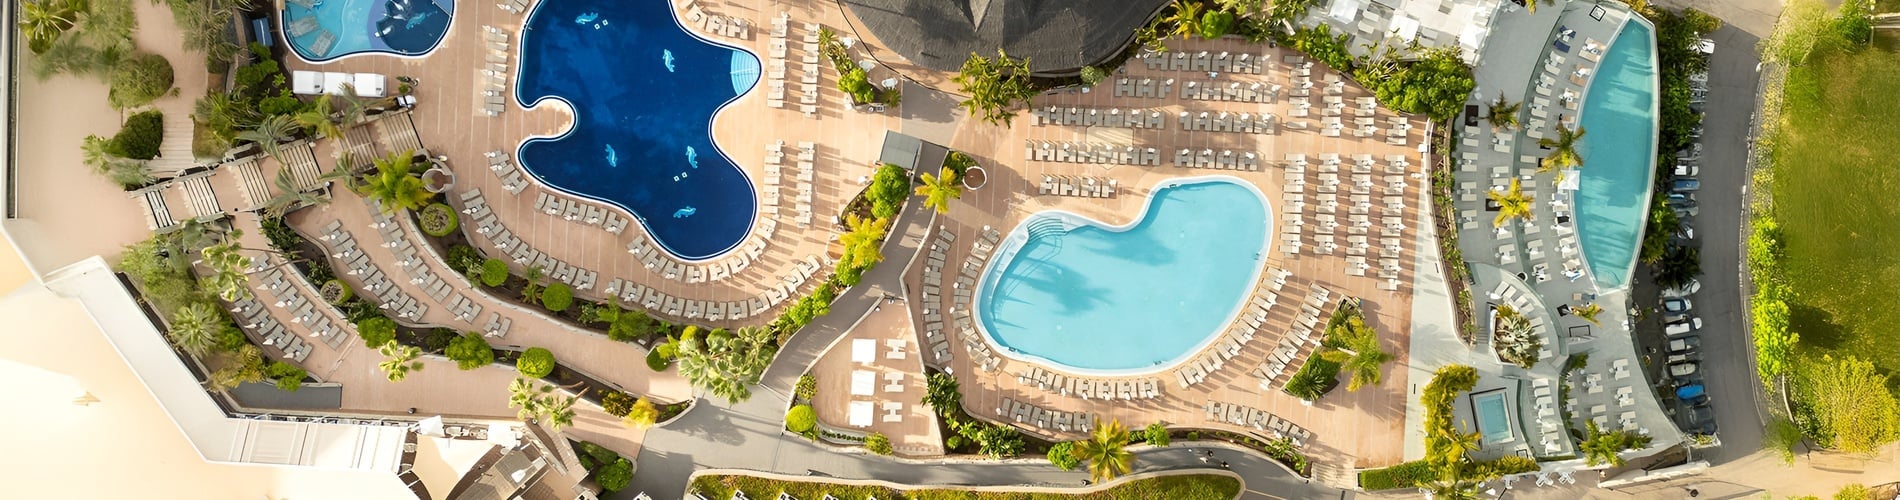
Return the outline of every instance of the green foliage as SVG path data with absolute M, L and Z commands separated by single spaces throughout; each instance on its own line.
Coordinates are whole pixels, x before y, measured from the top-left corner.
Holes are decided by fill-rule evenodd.
M 556 282 L 547 286 L 540 294 L 540 303 L 550 311 L 561 312 L 572 306 L 574 300 L 572 288 L 568 284 Z
M 1788 305 L 1788 287 L 1775 281 L 1757 282 L 1756 296 L 1750 303 L 1754 342 L 1757 353 L 1758 374 L 1766 385 L 1772 386 L 1774 378 L 1792 372 L 1795 362 L 1795 347 L 1799 340 L 1799 334 L 1792 329 L 1791 311 Z
M 1348 390 L 1353 392 L 1366 385 L 1378 385 L 1382 380 L 1382 366 L 1397 358 L 1383 349 L 1376 331 L 1366 324 L 1362 311 L 1356 301 L 1349 301 L 1340 304 L 1329 320 L 1325 336 L 1326 349 L 1320 354 L 1329 361 L 1336 363 L 1351 374 Z
M 636 399 L 627 393 L 622 391 L 611 391 L 602 396 L 601 405 L 604 411 L 609 414 L 618 417 L 624 417 L 631 411 Z
M 1321 24 L 1314 27 L 1301 29 L 1295 32 L 1290 38 L 1295 49 L 1337 70 L 1349 72 L 1352 68 L 1352 57 L 1348 49 L 1349 34 L 1341 34 L 1336 36 L 1331 33 L 1330 25 Z M 1381 94 L 1380 102 L 1389 105 Z M 1369 81 L 1362 77 L 1361 82 Z M 1375 86 L 1375 91 L 1379 88 Z
M 1878 372 L 1871 363 L 1853 356 L 1837 359 L 1824 354 L 1820 359 L 1801 365 L 1798 369 L 1791 388 L 1795 422 L 1819 446 L 1851 453 L 1872 453 L 1882 446 L 1900 439 L 1900 404 L 1888 389 L 1888 377 Z
M 425 206 L 419 213 L 419 227 L 425 233 L 434 237 L 446 237 L 459 227 L 459 215 L 445 203 L 436 202 Z
M 1653 269 L 1653 278 L 1656 284 L 1668 288 L 1678 287 L 1687 283 L 1692 279 L 1702 274 L 1700 266 L 1699 247 L 1675 246 L 1666 252 L 1661 263 Z
M 1466 448 L 1459 444 L 1464 436 L 1451 421 L 1454 411 L 1453 406 L 1459 394 L 1471 390 L 1478 380 L 1478 374 L 1472 367 L 1463 365 L 1447 365 L 1439 369 L 1421 393 L 1421 403 L 1426 409 L 1425 432 L 1426 461 L 1442 476 L 1448 471 L 1453 475 L 1458 475 L 1466 461 Z
M 879 432 L 872 432 L 865 437 L 863 445 L 866 450 L 876 455 L 885 456 L 891 455 L 894 452 L 892 444 L 887 436 Z
M 622 420 L 624 426 L 636 429 L 646 429 L 654 425 L 660 417 L 660 412 L 646 397 L 641 397 L 633 402 Z
M 1084 66 L 1079 71 L 1079 78 L 1084 85 L 1093 87 L 1103 81 L 1108 77 L 1108 73 L 1104 70 L 1095 66 Z
M 800 376 L 796 384 L 794 393 L 797 401 L 810 401 L 815 397 L 817 389 L 815 376 L 809 372 Z
M 851 96 L 856 104 L 866 104 L 876 101 L 877 93 L 877 88 L 869 83 L 865 71 L 861 68 L 853 66 L 850 70 L 841 74 L 837 82 L 838 88 L 846 94 Z
M 1381 104 L 1402 112 L 1426 114 L 1436 121 L 1444 122 L 1459 113 L 1475 86 L 1470 65 L 1465 65 L 1457 48 L 1426 49 L 1420 58 L 1390 75 L 1390 78 L 1368 79 L 1360 77 L 1361 83 L 1371 86 Z M 1334 64 L 1328 59 L 1328 64 L 1343 70 L 1351 67 Z M 1326 57 L 1340 57 L 1329 52 Z
M 788 308 L 779 319 L 774 322 L 773 329 L 783 332 L 795 332 L 808 324 L 813 320 L 829 313 L 830 302 L 836 298 L 837 286 L 828 282 L 819 285 L 812 294 L 801 298 Z
M 305 370 L 292 364 L 273 360 L 266 364 L 266 377 L 276 380 L 275 385 L 281 390 L 288 392 L 295 392 L 301 388 L 304 378 L 308 375 Z
M 595 472 L 593 476 L 595 483 L 607 492 L 615 492 L 625 488 L 630 485 L 632 474 L 632 464 L 627 458 L 619 458 L 611 464 L 601 468 Z
M 490 287 L 498 287 L 505 283 L 509 275 L 506 262 L 492 258 L 482 260 L 481 269 L 481 283 Z
M 1604 431 L 1598 428 L 1595 421 L 1586 421 L 1586 438 L 1577 446 L 1585 456 L 1586 463 L 1590 466 L 1605 464 L 1620 468 L 1626 461 L 1618 454 L 1623 450 L 1640 449 L 1649 445 L 1651 437 L 1626 430 Z
M 1859 483 L 1851 483 L 1844 486 L 1833 495 L 1833 500 L 1877 500 L 1880 498 L 1873 489 Z
M 911 191 L 908 171 L 901 167 L 887 163 L 878 168 L 873 177 L 871 183 L 864 196 L 871 205 L 873 218 L 889 218 L 896 215 L 904 202 L 910 195 Z
M 779 491 L 798 499 L 821 499 L 828 495 L 841 499 L 984 500 L 1032 500 L 1127 499 L 1205 500 L 1238 498 L 1242 489 L 1241 481 L 1233 476 L 1209 474 L 1158 476 L 1119 482 L 1103 491 L 1083 495 L 1065 492 L 1053 493 L 1010 491 L 975 491 L 959 488 L 897 490 L 872 484 L 849 484 L 771 479 L 753 476 L 710 474 L 694 476 L 687 491 L 709 499 L 733 499 L 736 491 L 746 491 L 751 499 L 770 499 Z
M 1338 385 L 1337 380 L 1341 367 L 1339 363 L 1320 356 L 1314 356 L 1309 358 L 1284 386 L 1283 390 L 1289 394 L 1306 401 L 1316 401 Z
M 661 355 L 661 353 L 656 349 L 648 352 L 645 359 L 647 366 L 652 370 L 656 372 L 663 372 L 671 365 L 671 361 L 667 358 Z
M 1087 462 L 1091 479 L 1103 483 L 1130 472 L 1135 462 L 1135 455 L 1125 449 L 1132 436 L 1119 420 L 1112 420 L 1105 424 L 1096 426 L 1091 434 L 1090 439 L 1078 442 L 1073 451 L 1076 458 Z
M 387 379 L 392 382 L 399 382 L 406 379 L 406 376 L 412 372 L 422 370 L 425 365 L 421 362 L 416 360 L 421 354 L 420 348 L 389 342 L 378 347 L 378 352 L 385 358 L 377 365 L 386 375 Z
M 1021 454 L 1026 445 L 1020 433 L 1013 427 L 997 424 L 970 424 L 964 429 L 975 429 L 965 436 L 979 445 L 979 452 L 993 459 L 1000 459 L 1013 457 Z
M 863 273 L 875 266 L 883 257 L 880 246 L 888 231 L 890 219 L 864 219 L 854 214 L 846 215 L 845 221 L 849 230 L 839 238 L 843 249 L 835 268 L 837 280 L 845 286 L 852 286 L 858 283 Z
M 1763 442 L 1763 447 L 1774 452 L 1784 465 L 1793 465 L 1796 459 L 1796 447 L 1800 445 L 1803 438 L 1801 429 L 1790 419 L 1777 415 L 1768 422 L 1765 427 Z
M 380 204 L 383 213 L 392 214 L 400 210 L 413 210 L 423 207 L 435 196 L 426 190 L 421 179 L 412 175 L 414 151 L 398 151 L 374 160 L 376 172 L 352 187 L 357 193 Z
M 991 123 L 1007 126 L 1014 114 L 1011 110 L 1020 102 L 1026 107 L 1037 91 L 1030 82 L 1029 59 L 1012 59 L 999 47 L 996 59 L 988 58 L 972 52 L 952 81 L 959 86 L 959 93 L 969 96 L 958 105 L 965 109 L 971 117 Z
M 1234 28 L 1236 21 L 1236 17 L 1233 13 L 1222 10 L 1212 10 L 1204 13 L 1198 26 L 1198 32 L 1201 37 L 1207 39 L 1217 39 L 1230 33 Z
M 939 415 L 947 417 L 960 409 L 961 394 L 959 388 L 959 383 L 953 375 L 946 373 L 939 372 L 929 374 L 926 378 L 926 393 L 923 399 L 922 403 L 936 410 Z
M 1401 463 L 1390 467 L 1375 469 L 1368 469 L 1359 472 L 1359 487 L 1368 491 L 1373 491 L 1403 488 L 1410 488 L 1427 483 L 1435 479 L 1436 474 L 1430 464 L 1422 460 Z
M 473 332 L 467 332 L 451 341 L 445 351 L 445 355 L 456 362 L 459 369 L 464 370 L 474 370 L 493 363 L 494 359 L 493 350 L 481 335 Z
M 1147 444 L 1158 447 L 1167 447 L 1170 443 L 1170 435 L 1165 423 L 1157 421 L 1146 427 L 1143 432 L 1143 439 Z
M 944 166 L 937 175 L 925 173 L 920 176 L 921 184 L 916 190 L 916 194 L 926 197 L 925 204 L 929 207 L 933 208 L 940 214 L 948 214 L 950 200 L 959 199 L 963 191 L 962 185 L 959 180 L 958 173 Z
M 541 378 L 551 374 L 556 365 L 555 359 L 552 353 L 547 349 L 539 347 L 534 347 L 528 349 L 519 356 L 516 361 L 517 370 L 522 374 L 528 377 Z
M 706 390 L 712 395 L 735 403 L 749 398 L 751 385 L 756 384 L 777 350 L 772 331 L 762 328 L 742 328 L 733 333 L 721 328 L 703 336 L 682 336 L 677 355 L 680 372 L 692 385 Z
M 1500 304 L 1495 307 L 1496 319 L 1493 346 L 1500 359 L 1526 369 L 1532 368 L 1538 360 L 1543 346 L 1543 338 L 1534 331 L 1529 318 L 1509 305 Z
M 796 433 L 803 433 L 812 430 L 816 424 L 816 419 L 815 412 L 811 406 L 804 404 L 792 406 L 788 411 L 785 418 L 786 424 L 786 428 Z
M 173 68 L 165 58 L 156 54 L 137 52 L 121 60 L 113 72 L 108 91 L 108 100 L 116 109 L 127 109 L 143 106 L 173 91 Z
M 356 326 L 359 336 L 364 340 L 367 347 L 376 348 L 395 340 L 397 326 L 394 321 L 386 317 L 379 316 L 356 322 Z
M 109 151 L 121 157 L 138 160 L 149 160 L 157 156 L 163 141 L 163 132 L 162 112 L 158 110 L 150 110 L 135 114 L 127 118 L 120 131 L 109 141 Z
M 1073 455 L 1074 442 L 1060 442 L 1051 446 L 1046 455 L 1048 461 L 1054 466 L 1065 471 L 1073 470 L 1080 465 L 1081 461 Z
M 275 95 L 258 100 L 258 111 L 266 115 L 292 115 L 305 110 L 309 105 L 291 95 Z
M 1670 248 L 1670 242 L 1673 236 L 1681 228 L 1680 219 L 1674 210 L 1668 207 L 1664 196 L 1653 196 L 1644 235 L 1639 253 L 1640 261 L 1653 266 L 1660 264 Z

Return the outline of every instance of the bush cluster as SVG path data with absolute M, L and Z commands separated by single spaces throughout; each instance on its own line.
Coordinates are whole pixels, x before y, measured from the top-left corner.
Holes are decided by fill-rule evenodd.
M 816 419 L 815 412 L 811 406 L 803 404 L 792 406 L 786 415 L 786 427 L 793 432 L 802 434 L 810 431 L 816 426 Z
M 110 139 L 108 151 L 121 157 L 138 160 L 149 160 L 158 156 L 163 140 L 163 113 L 158 110 L 150 110 L 135 114 L 127 118 L 120 131 Z
M 533 378 L 541 378 L 551 374 L 556 365 L 554 356 L 548 349 L 537 347 L 527 349 L 516 360 L 516 368 L 522 375 Z
M 446 356 L 457 362 L 458 368 L 462 370 L 473 370 L 494 363 L 494 351 L 481 335 L 473 332 L 467 332 L 451 341 L 445 351 Z

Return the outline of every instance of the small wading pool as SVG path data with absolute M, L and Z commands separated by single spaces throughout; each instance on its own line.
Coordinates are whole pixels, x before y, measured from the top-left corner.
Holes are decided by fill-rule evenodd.
M 1470 395 L 1473 411 L 1479 431 L 1485 444 L 1493 444 L 1511 442 L 1514 436 L 1510 422 L 1510 414 L 1507 402 L 1501 391 L 1491 391 L 1485 393 Z

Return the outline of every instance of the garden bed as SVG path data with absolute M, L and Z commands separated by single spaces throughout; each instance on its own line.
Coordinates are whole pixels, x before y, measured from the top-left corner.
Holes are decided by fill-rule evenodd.
M 1311 465 L 1307 457 L 1301 453 L 1288 440 L 1282 439 L 1263 440 L 1259 437 L 1249 434 L 1217 429 L 1185 428 L 1170 428 L 1169 436 L 1185 441 L 1200 441 L 1207 440 L 1224 442 L 1244 447 L 1262 453 L 1302 477 L 1311 477 Z
M 975 500 L 1134 499 L 1201 500 L 1226 500 L 1234 498 L 1241 492 L 1241 482 L 1232 476 L 1212 474 L 1174 475 L 1131 480 L 1107 489 L 1088 493 L 1053 493 L 936 488 L 900 489 L 875 485 L 850 485 L 831 483 L 772 479 L 755 476 L 708 474 L 694 477 L 688 490 L 710 499 L 734 498 L 734 491 L 744 491 L 749 498 L 772 499 L 782 492 L 799 499 L 835 498 L 839 500 L 886 499 L 971 499 Z

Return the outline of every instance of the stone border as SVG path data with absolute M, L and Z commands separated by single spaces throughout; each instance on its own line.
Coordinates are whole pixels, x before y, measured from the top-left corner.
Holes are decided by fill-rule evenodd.
M 1124 475 L 1105 483 L 1074 487 L 1062 487 L 1031 485 L 993 486 L 940 485 L 908 485 L 873 479 L 850 479 L 830 477 L 797 476 L 772 472 L 743 469 L 700 469 L 688 477 L 688 491 L 681 492 L 683 499 L 690 490 L 692 481 L 704 475 L 740 475 L 780 481 L 883 487 L 901 491 L 924 490 L 951 490 L 977 492 L 1004 492 L 1082 495 L 1102 492 L 1135 480 L 1188 475 L 1216 475 L 1230 477 L 1239 481 L 1241 487 L 1236 499 L 1248 492 L 1246 480 L 1242 475 L 1223 469 L 1179 469 L 1147 472 Z

